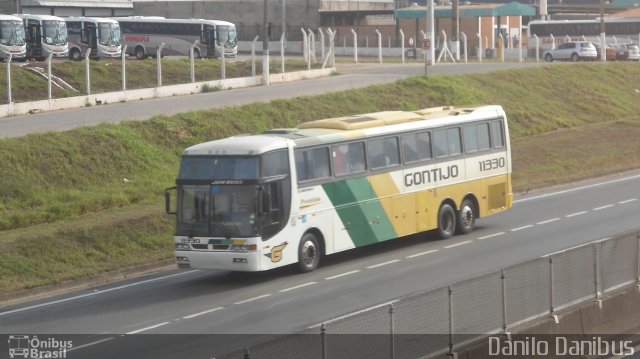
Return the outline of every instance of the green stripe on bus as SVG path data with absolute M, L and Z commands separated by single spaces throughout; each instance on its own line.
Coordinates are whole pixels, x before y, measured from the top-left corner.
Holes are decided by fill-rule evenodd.
M 377 242 L 386 240 L 397 237 L 396 232 L 370 185 L 369 181 L 365 178 L 352 179 L 326 184 L 323 187 L 334 207 L 355 246 L 358 247 Z

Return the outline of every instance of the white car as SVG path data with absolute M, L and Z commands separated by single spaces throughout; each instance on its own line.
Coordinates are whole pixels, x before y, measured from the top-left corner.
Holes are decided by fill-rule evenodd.
M 640 49 L 639 45 L 632 43 L 628 43 L 624 44 L 621 44 L 627 48 L 628 52 L 627 60 L 639 61 L 640 59 Z
M 550 49 L 545 52 L 543 56 L 547 62 L 551 62 L 555 60 L 569 60 L 573 61 L 586 60 L 597 60 L 597 52 L 596 48 L 592 43 L 579 41 L 573 42 L 574 41 L 560 44 L 554 49 Z

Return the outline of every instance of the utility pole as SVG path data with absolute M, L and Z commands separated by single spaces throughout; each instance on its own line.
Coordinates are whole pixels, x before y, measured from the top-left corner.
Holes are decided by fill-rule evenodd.
M 453 0 L 452 5 L 452 36 L 451 38 L 453 50 L 455 51 L 455 57 L 459 60 L 460 51 L 459 34 L 459 0 Z
M 263 19 L 263 79 L 263 85 L 269 85 L 269 54 L 268 21 L 268 17 L 267 13 L 268 7 L 268 0 L 264 0 Z

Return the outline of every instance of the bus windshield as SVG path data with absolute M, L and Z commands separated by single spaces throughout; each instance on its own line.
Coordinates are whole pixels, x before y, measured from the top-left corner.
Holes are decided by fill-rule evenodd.
M 217 26 L 218 38 L 218 46 L 232 47 L 237 45 L 237 37 L 236 28 L 233 26 L 224 26 L 221 25 Z
M 120 46 L 120 38 L 121 36 L 120 32 L 120 28 L 118 24 L 104 23 L 100 23 L 98 27 L 99 31 L 99 44 L 107 46 Z
M 49 20 L 44 20 L 43 23 L 43 35 L 45 43 L 51 45 L 65 45 L 67 42 L 67 29 L 65 21 Z
M 177 234 L 193 236 L 234 237 L 252 237 L 257 236 L 256 214 L 256 205 L 258 189 L 257 184 L 259 162 L 257 157 L 183 156 L 177 183 L 184 182 L 178 194 L 178 221 Z
M 22 21 L 4 21 L 0 23 L 0 42 L 2 45 L 13 46 L 21 46 L 25 44 L 25 35 L 24 26 Z

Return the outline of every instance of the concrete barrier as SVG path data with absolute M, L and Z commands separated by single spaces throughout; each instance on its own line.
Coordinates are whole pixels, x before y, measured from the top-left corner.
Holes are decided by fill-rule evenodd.
M 263 85 L 263 76 L 251 77 L 235 78 L 166 86 L 96 94 L 55 99 L 0 105 L 0 117 L 13 116 L 52 111 L 100 105 L 112 103 L 142 100 L 147 99 L 193 94 L 203 92 L 203 88 L 207 86 L 212 89 L 223 89 L 242 88 Z M 270 74 L 270 83 L 280 83 L 328 76 L 335 72 L 335 68 L 320 69 L 291 72 L 279 74 Z

